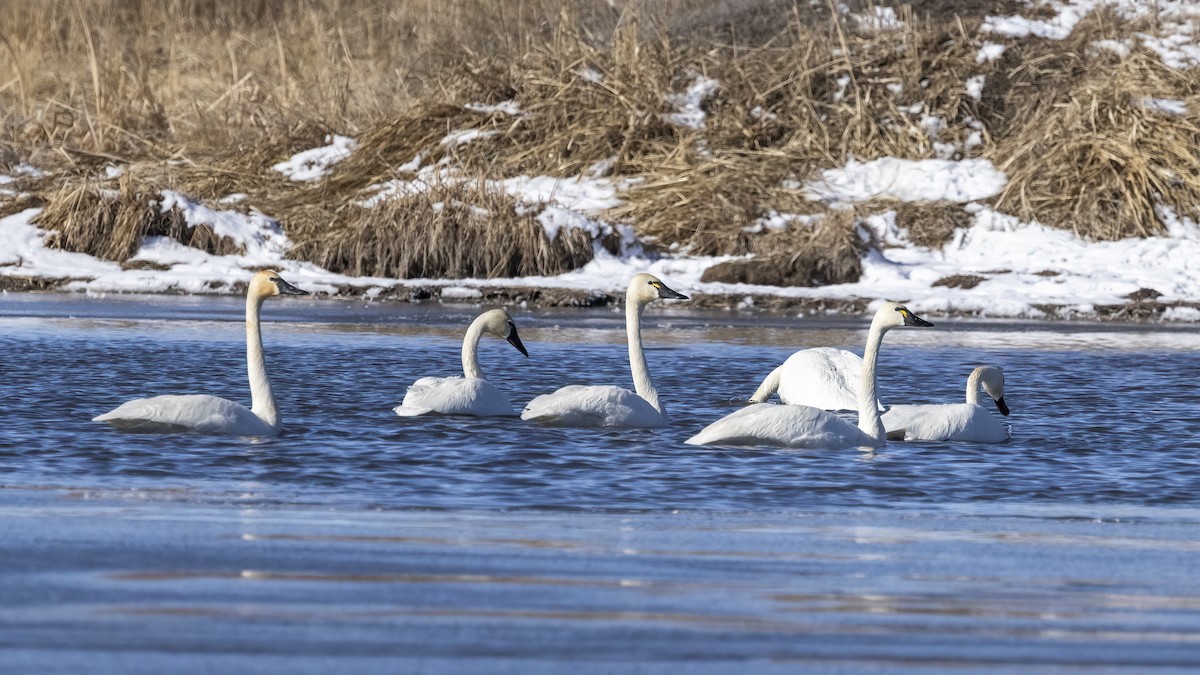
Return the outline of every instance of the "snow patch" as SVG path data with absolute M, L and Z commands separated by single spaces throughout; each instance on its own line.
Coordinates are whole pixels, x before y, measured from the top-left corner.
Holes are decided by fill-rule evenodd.
M 355 140 L 346 136 L 334 135 L 325 138 L 328 145 L 304 151 L 294 155 L 286 161 L 275 164 L 272 168 L 293 181 L 315 181 L 325 176 L 333 165 L 350 156 L 357 145 Z
M 677 108 L 678 112 L 665 115 L 664 119 L 673 125 L 697 130 L 705 128 L 706 113 L 702 109 L 702 104 L 719 90 L 720 86 L 718 81 L 710 78 L 698 75 L 686 91 L 680 94 L 671 94 L 666 97 L 667 101 Z
M 820 179 L 808 183 L 804 188 L 804 193 L 809 199 L 821 201 L 832 205 L 867 201 L 876 198 L 888 198 L 903 201 L 950 201 L 962 203 L 983 199 L 999 193 L 1007 182 L 1006 176 L 985 159 L 966 159 L 957 161 L 937 159 L 915 161 L 892 158 L 882 158 L 862 163 L 851 159 L 844 168 L 822 171 Z

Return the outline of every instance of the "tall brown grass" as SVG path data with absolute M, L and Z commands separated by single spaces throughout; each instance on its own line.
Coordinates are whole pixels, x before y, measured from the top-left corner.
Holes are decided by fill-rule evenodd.
M 979 143 L 960 152 L 989 158 L 1010 175 L 1008 189 L 992 202 L 1005 211 L 1100 239 L 1160 233 L 1158 202 L 1192 214 L 1200 202 L 1196 117 L 1166 115 L 1141 103 L 1148 96 L 1197 102 L 1197 76 L 1172 70 L 1143 50 L 1121 59 L 1090 47 L 1096 39 L 1127 37 L 1154 26 L 1123 21 L 1106 9 L 1095 12 L 1064 42 L 1030 39 L 1010 43 L 1002 60 L 978 63 L 980 12 L 1017 12 L 1020 3 L 921 3 L 919 13 L 901 8 L 902 28 L 884 30 L 858 25 L 824 6 L 781 0 L 438 0 L 248 0 L 237 4 L 208 0 L 0 0 L 0 162 L 30 161 L 53 172 L 31 191 L 48 205 L 40 222 L 59 231 L 55 244 L 115 259 L 131 256 L 141 235 L 161 232 L 215 251 L 222 246 L 146 210 L 163 185 L 207 201 L 235 192 L 282 221 L 302 258 L 347 273 L 404 276 L 502 276 L 556 273 L 587 262 L 593 249 L 584 233 L 566 231 L 550 242 L 530 215 L 487 187 L 489 179 L 535 174 L 570 177 L 598 170 L 626 182 L 625 203 L 604 217 L 632 224 L 644 242 L 707 254 L 754 254 L 764 264 L 730 270 L 733 276 L 776 270 L 778 283 L 829 283 L 857 278 L 862 247 L 853 215 L 809 202 L 797 187 L 819 169 L 885 156 L 922 159 L 936 155 L 935 142 L 959 144 L 978 133 Z M 370 210 L 357 205 L 369 187 L 406 175 L 397 168 L 421 154 L 425 166 L 446 158 L 472 181 Z M 269 166 L 335 132 L 355 136 L 360 148 L 320 182 L 300 185 L 281 178 Z M 918 244 L 939 246 L 969 220 L 959 205 L 878 203 L 857 206 L 858 215 L 889 208 Z M 698 130 L 671 124 L 670 93 L 683 91 L 699 75 L 720 81 L 720 90 L 704 104 L 705 126 Z M 750 226 L 769 211 L 825 214 L 817 228 L 756 234 Z M 100 190 L 93 176 L 107 162 L 132 166 L 114 192 Z M 468 145 L 439 145 L 445 133 L 468 128 L 495 132 Z M 523 114 L 480 113 L 465 105 L 515 100 Z M 987 78 L 981 99 L 968 96 L 963 82 L 978 74 Z M 944 122 L 936 137 L 927 130 L 932 117 Z M 870 0 L 851 2 L 855 10 L 872 10 Z M 495 211 L 494 219 L 479 218 L 479 207 Z

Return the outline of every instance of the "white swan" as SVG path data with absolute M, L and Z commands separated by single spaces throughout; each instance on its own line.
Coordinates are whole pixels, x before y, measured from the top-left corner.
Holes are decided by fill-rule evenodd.
M 640 323 L 642 312 L 647 304 L 661 298 L 688 299 L 670 288 L 654 276 L 642 273 L 633 276 L 626 294 L 626 323 L 629 357 L 636 392 L 613 386 L 588 386 L 574 385 L 563 387 L 553 393 L 536 397 L 526 407 L 521 419 L 553 426 L 578 427 L 620 427 L 625 428 L 662 427 L 668 423 L 666 414 L 648 371 L 641 339 Z
M 247 361 L 252 401 L 252 408 L 218 397 L 207 395 L 167 395 L 131 400 L 111 411 L 93 418 L 96 422 L 107 422 L 116 428 L 129 431 L 156 432 L 190 431 L 211 434 L 242 436 L 276 436 L 280 433 L 281 422 L 266 370 L 262 346 L 259 315 L 262 304 L 266 298 L 279 295 L 308 295 L 307 291 L 294 287 L 273 271 L 265 270 L 256 273 L 248 284 L 246 305 Z
M 828 410 L 853 410 L 857 408 L 858 379 L 862 369 L 862 358 L 847 350 L 825 347 L 806 349 L 793 353 L 785 362 L 770 373 L 750 398 L 751 403 L 764 403 L 777 391 L 782 402 L 791 405 L 803 405 Z M 883 410 L 883 405 L 877 401 L 877 406 Z
M 974 369 L 967 380 L 966 403 L 923 405 L 895 405 L 883 415 L 882 420 L 889 433 L 903 431 L 903 440 L 952 440 L 990 443 L 1006 441 L 1009 436 L 1007 427 L 978 402 L 980 385 L 995 402 L 1001 414 L 1007 416 L 1010 412 L 1004 400 L 1004 377 L 1000 368 L 992 366 L 982 366 Z
M 685 442 L 694 445 L 775 445 L 793 448 L 813 448 L 836 449 L 851 447 L 878 447 L 885 444 L 886 434 L 877 405 L 876 361 L 883 336 L 890 328 L 902 326 L 926 327 L 932 324 L 918 317 L 901 304 L 887 303 L 875 313 L 868 335 L 858 391 L 858 427 L 833 413 L 810 406 L 758 404 L 748 406 L 714 422 Z
M 505 339 L 528 358 L 527 351 L 520 339 L 513 321 L 504 309 L 495 309 L 481 314 L 470 325 L 464 338 L 461 355 L 464 377 L 423 377 L 409 387 L 401 404 L 393 409 L 397 415 L 406 417 L 434 413 L 448 415 L 493 416 L 513 416 L 515 412 L 508 396 L 485 379 L 478 362 L 478 348 L 482 334 L 486 332 Z

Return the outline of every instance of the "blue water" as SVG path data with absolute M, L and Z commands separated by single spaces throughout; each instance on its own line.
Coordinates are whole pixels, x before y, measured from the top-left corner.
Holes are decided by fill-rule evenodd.
M 132 397 L 167 393 L 209 393 L 248 403 L 240 300 L 225 298 L 0 296 L 0 607 L 0 663 L 9 672 L 131 672 L 284 671 L 559 672 L 567 667 L 598 672 L 715 672 L 806 664 L 821 671 L 1030 670 L 1061 667 L 1200 668 L 1200 566 L 1194 564 L 1200 538 L 1200 399 L 1193 385 L 1200 360 L 1200 336 L 1191 328 L 937 320 L 934 330 L 894 330 L 885 340 L 878 377 L 884 402 L 959 402 L 971 367 L 989 363 L 1004 368 L 1013 438 L 1006 444 L 892 443 L 875 452 L 695 448 L 682 441 L 728 411 L 795 348 L 825 345 L 861 350 L 864 321 L 660 309 L 647 314 L 648 361 L 673 423 L 663 430 L 545 430 L 514 419 L 399 418 L 391 412 L 413 379 L 458 373 L 461 334 L 478 306 L 403 306 L 308 300 L 269 303 L 264 328 L 268 365 L 286 428 L 277 440 L 120 433 L 88 420 Z M 483 340 L 482 367 L 518 403 L 572 382 L 630 386 L 621 312 L 609 310 L 511 310 L 531 355 L 527 360 L 500 339 Z

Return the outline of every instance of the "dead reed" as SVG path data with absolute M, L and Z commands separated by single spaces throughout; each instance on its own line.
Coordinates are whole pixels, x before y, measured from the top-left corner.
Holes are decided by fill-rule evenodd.
M 712 271 L 713 278 L 816 285 L 857 279 L 863 247 L 854 218 L 891 208 L 917 244 L 939 247 L 968 222 L 960 205 L 875 203 L 833 213 L 803 197 L 802 185 L 816 170 L 873 158 L 988 157 L 1011 179 L 995 207 L 1099 240 L 1162 232 L 1158 204 L 1192 215 L 1200 202 L 1196 73 L 1171 70 L 1147 51 L 1120 58 L 1090 46 L 1099 38 L 1125 38 L 1152 28 L 1097 9 L 1065 41 L 1011 40 L 1002 59 L 980 63 L 979 13 L 997 3 L 924 3 L 920 16 L 902 7 L 896 27 L 837 14 L 828 7 L 780 0 L 665 0 L 661 3 L 541 0 L 513 4 L 502 0 L 341 0 L 217 2 L 210 0 L 51 0 L 0 4 L 0 162 L 31 161 L 54 172 L 31 197 L 48 204 L 38 221 L 57 232 L 53 245 L 125 261 L 146 234 L 162 234 L 218 253 L 230 247 L 154 208 L 162 185 L 208 201 L 236 191 L 283 223 L 299 257 L 345 273 L 408 277 L 493 277 L 559 273 L 591 260 L 593 241 L 584 231 L 565 230 L 549 241 L 533 211 L 489 187 L 489 181 L 523 175 L 608 175 L 629 185 L 606 221 L 631 224 L 645 243 L 699 253 L 756 256 Z M 354 135 L 359 149 L 316 184 L 291 184 L 269 166 L 336 133 Z M 369 208 L 359 205 L 371 188 L 445 159 L 466 177 Z M 704 121 L 695 127 L 678 124 L 680 96 L 704 77 L 720 83 L 699 105 Z M 761 232 L 755 224 L 770 213 L 822 214 L 816 225 Z M 137 165 L 114 187 L 93 178 L 110 163 Z M 1148 103 L 1154 97 L 1191 101 L 1192 115 L 1172 115 Z M 447 134 L 464 130 L 487 132 L 469 144 L 441 143 Z M 981 96 L 967 91 L 967 78 L 983 76 Z M 516 114 L 481 107 L 507 101 L 518 106 Z M 851 1 L 852 11 L 870 16 L 873 3 Z

